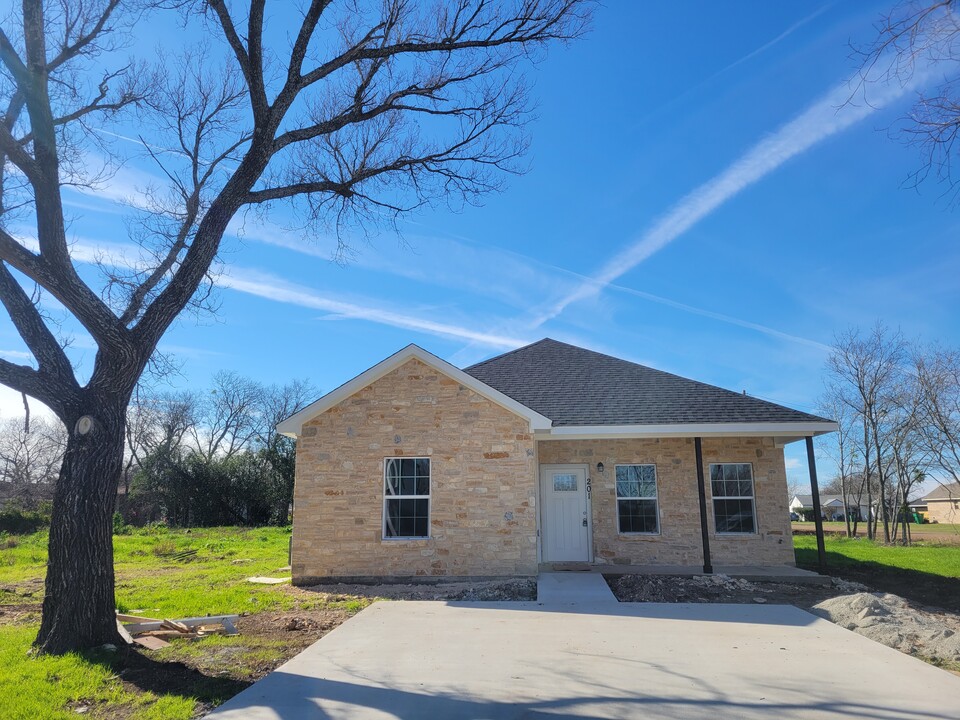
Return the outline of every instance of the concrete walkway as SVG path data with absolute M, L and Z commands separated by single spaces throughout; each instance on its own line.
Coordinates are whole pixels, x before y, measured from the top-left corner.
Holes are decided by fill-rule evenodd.
M 602 575 L 586 572 L 542 572 L 538 575 L 537 588 L 537 602 L 542 605 L 603 605 L 618 602 Z
M 926 720 L 956 720 L 960 706 L 960 678 L 873 642 L 791 606 L 750 605 L 603 603 L 562 606 L 533 603 L 456 603 L 412 602 L 377 602 L 208 716 L 214 720 L 348 720 L 545 720 L 558 717 L 609 718 L 732 718 L 792 720 L 855 718 Z

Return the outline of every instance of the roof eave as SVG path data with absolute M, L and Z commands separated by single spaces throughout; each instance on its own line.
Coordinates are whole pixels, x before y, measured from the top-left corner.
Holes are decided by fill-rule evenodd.
M 537 433 L 538 439 L 551 440 L 641 438 L 690 437 L 771 437 L 780 439 L 785 443 L 811 436 L 817 436 L 836 431 L 839 426 L 834 422 L 809 422 L 708 423 L 641 425 L 576 425 L 553 427 L 547 432 Z

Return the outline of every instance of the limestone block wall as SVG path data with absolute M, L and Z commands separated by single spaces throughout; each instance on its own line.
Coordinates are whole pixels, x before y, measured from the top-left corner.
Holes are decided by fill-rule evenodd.
M 592 483 L 592 511 L 595 562 L 616 564 L 673 564 L 696 565 L 703 563 L 694 442 L 692 438 L 664 438 L 658 439 L 579 440 L 543 440 L 538 443 L 539 462 L 543 464 L 581 463 L 588 465 Z M 769 438 L 705 438 L 702 443 L 712 559 L 715 565 L 795 565 L 787 502 L 787 486 L 783 451 Z M 753 469 L 757 533 L 749 535 L 719 535 L 715 533 L 710 493 L 709 464 L 718 462 L 752 463 Z M 634 464 L 656 464 L 661 533 L 657 535 L 624 535 L 618 533 L 615 479 L 615 465 Z M 602 474 L 595 468 L 600 461 L 605 466 Z
M 537 452 L 526 421 L 414 358 L 306 424 L 298 441 L 293 530 L 292 570 L 295 583 L 304 584 L 321 578 L 381 576 L 504 576 L 537 574 L 536 500 Z M 391 457 L 429 457 L 431 461 L 430 537 L 426 539 L 387 539 L 383 538 L 384 460 Z

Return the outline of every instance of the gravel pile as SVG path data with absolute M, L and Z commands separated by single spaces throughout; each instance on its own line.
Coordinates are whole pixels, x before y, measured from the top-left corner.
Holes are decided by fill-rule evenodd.
M 937 660 L 960 662 L 960 622 L 948 618 L 940 614 L 930 613 L 912 608 L 900 596 L 878 593 L 860 592 L 827 599 L 811 608 L 812 612 L 840 626 L 903 652 Z

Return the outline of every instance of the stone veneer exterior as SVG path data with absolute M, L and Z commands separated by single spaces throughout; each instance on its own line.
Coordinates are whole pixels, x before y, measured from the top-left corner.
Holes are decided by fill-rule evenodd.
M 294 583 L 303 585 L 332 578 L 480 576 L 531 576 L 537 574 L 537 504 L 538 464 L 586 464 L 592 479 L 593 548 L 596 563 L 698 565 L 703 562 L 693 438 L 597 440 L 535 440 L 526 421 L 414 358 L 305 424 L 298 440 L 292 551 Z M 787 492 L 783 451 L 769 438 L 703 439 L 703 450 L 714 565 L 794 565 L 794 556 L 786 500 Z M 430 539 L 383 539 L 383 459 L 392 457 L 431 457 Z M 714 534 L 708 469 L 711 462 L 750 462 L 753 466 L 758 534 L 742 536 Z M 615 465 L 632 463 L 656 464 L 661 531 L 659 535 L 620 535 L 616 526 Z M 605 473 L 595 471 L 598 461 L 605 465 Z
M 294 582 L 301 585 L 329 577 L 352 578 L 379 576 L 531 576 L 537 574 L 536 504 L 536 447 L 527 421 L 415 359 L 411 360 L 305 424 L 298 440 L 292 553 Z M 391 457 L 429 457 L 431 461 L 430 539 L 383 539 L 383 459 Z
M 595 562 L 628 565 L 702 564 L 702 550 L 694 442 L 692 438 L 664 438 L 660 439 L 575 440 L 545 440 L 538 443 L 539 462 L 543 464 L 586 464 L 592 479 L 592 512 Z M 783 450 L 769 438 L 703 438 L 702 445 L 712 561 L 716 565 L 795 565 L 790 522 L 786 505 L 787 489 Z M 751 535 L 717 535 L 714 530 L 708 465 L 715 462 L 753 463 L 756 520 L 759 532 Z M 615 465 L 632 464 L 656 464 L 661 533 L 657 535 L 618 534 L 615 481 Z M 596 465 L 604 463 L 604 473 L 597 472 Z

